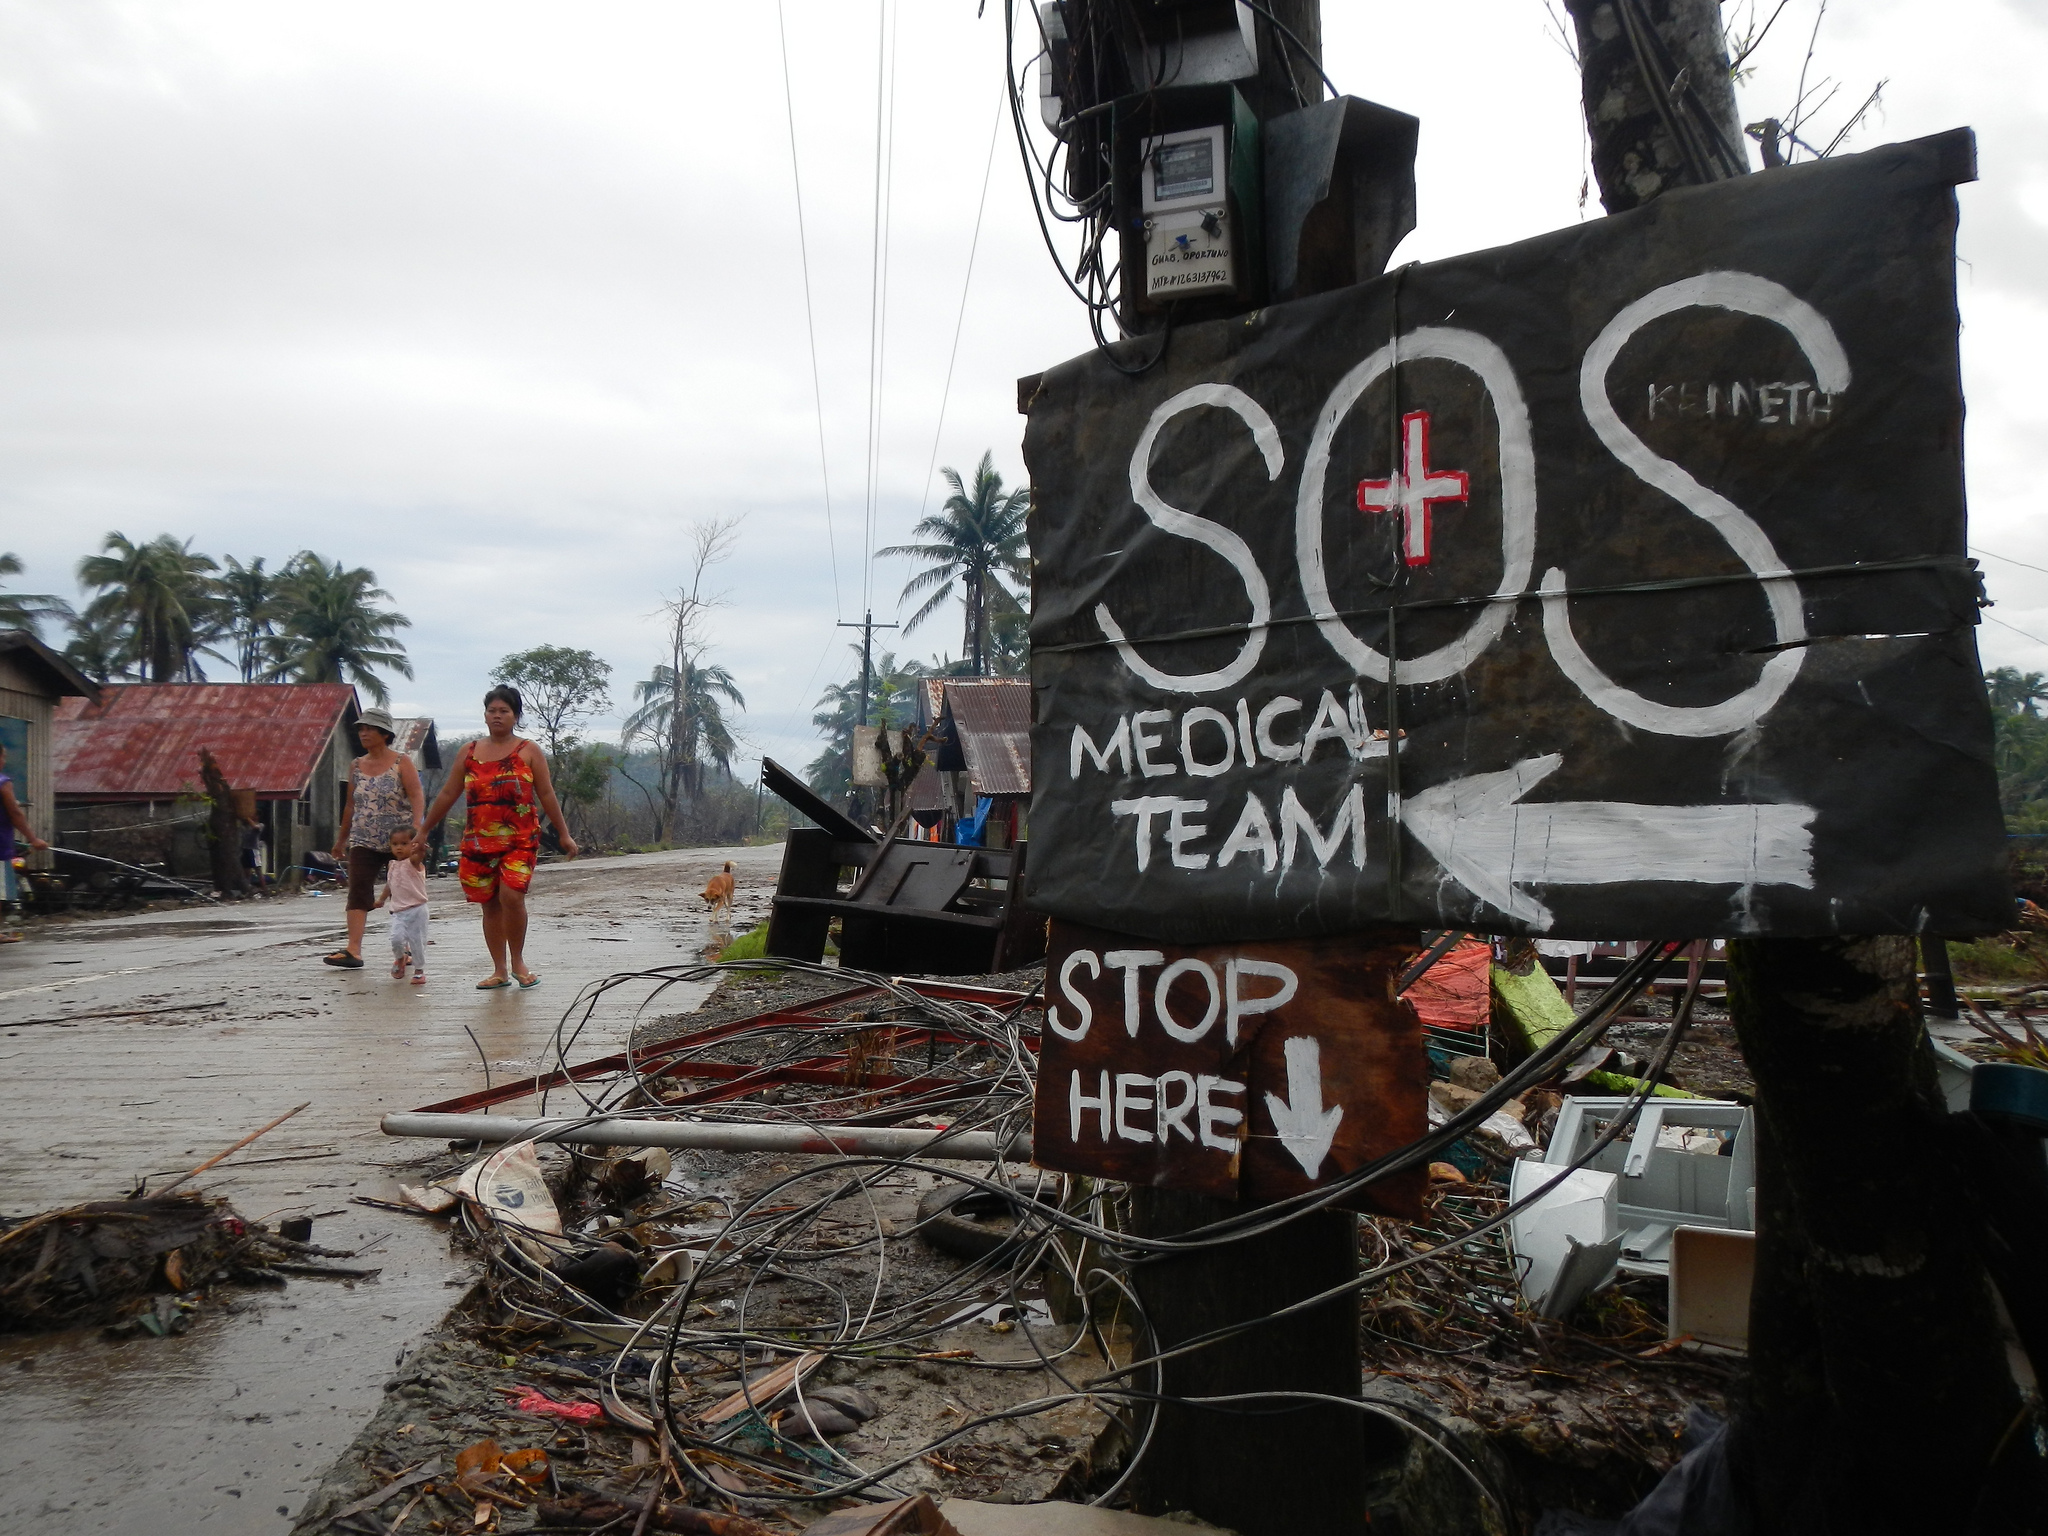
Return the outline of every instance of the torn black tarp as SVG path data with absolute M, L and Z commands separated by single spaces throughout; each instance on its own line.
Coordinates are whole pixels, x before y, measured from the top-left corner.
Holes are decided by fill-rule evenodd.
M 1990 729 L 1973 635 L 1978 589 L 1965 544 L 1952 187 L 1974 173 L 1971 135 L 1961 132 L 1668 194 L 1641 210 L 1244 316 L 1176 329 L 1160 366 L 1133 374 L 1096 352 L 1046 372 L 1034 393 L 1025 445 L 1034 492 L 1032 907 L 1066 919 L 1181 943 L 1339 933 L 1382 921 L 1564 936 L 1984 932 L 2008 920 Z

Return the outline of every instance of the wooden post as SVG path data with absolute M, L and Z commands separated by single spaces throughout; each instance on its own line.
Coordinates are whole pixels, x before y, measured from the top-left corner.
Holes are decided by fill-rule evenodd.
M 1245 1536 L 1289 1536 L 1366 1530 L 1366 1470 L 1402 1455 L 1399 1431 L 1350 1409 L 1265 1403 L 1234 1411 L 1165 1404 L 1134 1483 L 1135 1502 L 1146 1512 L 1186 1511 Z M 1319 1213 L 1248 1241 L 1134 1267 L 1132 1280 L 1162 1348 L 1233 1322 L 1257 1317 L 1353 1277 L 1359 1269 L 1356 1218 L 1344 1213 Z M 1357 1397 L 1362 1379 L 1359 1303 L 1355 1293 L 1280 1324 L 1270 1325 L 1167 1363 L 1159 1390 L 1170 1398 L 1212 1397 L 1280 1390 Z M 1133 1228 L 1145 1236 L 1171 1236 L 1239 1214 L 1241 1206 L 1198 1195 L 1140 1187 L 1131 1192 Z

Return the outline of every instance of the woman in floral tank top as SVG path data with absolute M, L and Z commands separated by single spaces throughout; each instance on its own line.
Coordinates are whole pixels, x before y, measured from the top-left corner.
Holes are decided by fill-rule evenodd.
M 393 719 L 382 707 L 362 711 L 356 730 L 363 752 L 351 763 L 348 789 L 333 852 L 347 867 L 347 942 L 344 948 L 324 957 L 326 964 L 347 969 L 362 968 L 361 949 L 368 916 L 375 904 L 375 884 L 390 859 L 390 834 L 401 828 L 419 829 L 425 795 L 411 758 L 391 750 L 396 734 Z
M 554 825 L 566 858 L 578 854 L 553 789 L 546 757 L 537 744 L 514 733 L 524 706 L 518 689 L 500 684 L 485 695 L 486 738 L 466 744 L 458 764 L 460 772 L 451 774 L 425 818 L 428 830 L 440 825 L 460 793 L 466 796 L 466 824 L 460 847 L 459 875 L 467 900 L 480 906 L 485 940 L 495 966 L 490 977 L 477 984 L 479 990 L 535 986 L 540 978 L 526 968 L 522 952 L 528 924 L 525 900 L 538 851 L 542 810 Z

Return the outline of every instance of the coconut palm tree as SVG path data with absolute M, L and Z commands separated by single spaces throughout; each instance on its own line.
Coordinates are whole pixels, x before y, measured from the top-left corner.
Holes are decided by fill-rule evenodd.
M 828 799 L 848 804 L 854 789 L 851 778 L 853 729 L 860 722 L 861 645 L 854 642 L 848 646 L 855 660 L 854 673 L 844 682 L 829 685 L 821 695 L 811 721 L 826 737 L 829 745 L 806 768 L 806 778 L 812 788 Z M 876 653 L 870 675 L 868 722 L 891 729 L 909 725 L 916 719 L 915 684 L 925 669 L 915 661 L 900 663 L 890 651 Z
M 2048 680 L 2039 672 L 2022 673 L 2010 667 L 1995 669 L 1985 674 L 1987 692 L 1994 708 L 2005 712 L 2038 716 L 2038 704 L 2048 700 Z
M 233 556 L 226 556 L 223 573 L 213 583 L 235 662 L 243 682 L 255 682 L 274 663 L 282 594 L 287 578 L 285 572 L 265 570 L 265 560 L 259 556 L 245 565 Z
M 388 690 L 375 669 L 388 669 L 410 679 L 414 670 L 394 632 L 411 624 L 406 616 L 374 605 L 389 598 L 389 593 L 376 586 L 375 573 L 365 568 L 348 569 L 306 550 L 293 558 L 283 573 L 279 594 L 277 657 L 265 675 L 269 679 L 316 683 L 348 682 L 354 684 L 380 706 L 388 703 Z
M 952 599 L 957 584 L 965 608 L 963 648 L 977 677 L 987 671 L 990 616 L 1020 610 L 1021 603 L 1005 582 L 1028 586 L 1028 560 L 1025 519 L 1031 502 L 1028 487 L 1006 492 L 990 452 L 985 452 L 969 489 L 955 468 L 941 470 L 953 492 L 937 514 L 924 517 L 913 530 L 913 537 L 924 541 L 878 550 L 880 556 L 918 559 L 926 566 L 903 587 L 902 599 L 923 598 L 922 604 L 903 625 L 906 634 Z
M 68 620 L 71 637 L 63 652 L 65 658 L 94 681 L 102 684 L 130 680 L 132 657 L 128 649 L 129 634 L 117 618 L 95 618 L 74 614 Z
M 104 537 L 101 553 L 81 560 L 76 573 L 81 586 L 100 592 L 84 610 L 88 621 L 126 632 L 125 650 L 148 681 L 204 680 L 196 659 L 218 635 L 217 604 L 207 574 L 216 569 L 215 561 L 166 533 L 139 545 L 117 531 Z
M 73 615 L 69 604 L 52 595 L 42 594 L 12 593 L 0 591 L 0 628 L 25 630 L 40 638 L 40 624 L 43 619 L 68 619 Z M 22 561 L 14 553 L 0 553 L 0 576 L 20 575 L 24 569 Z
M 638 708 L 623 722 L 621 748 L 630 753 L 636 741 L 644 740 L 655 750 L 662 765 L 663 795 L 654 835 L 658 843 L 675 820 L 684 793 L 694 799 L 701 793 L 704 764 L 709 761 L 730 774 L 732 757 L 737 745 L 720 700 L 744 709 L 745 700 L 728 670 L 685 653 L 680 674 L 667 663 L 656 664 L 649 678 L 633 686 Z

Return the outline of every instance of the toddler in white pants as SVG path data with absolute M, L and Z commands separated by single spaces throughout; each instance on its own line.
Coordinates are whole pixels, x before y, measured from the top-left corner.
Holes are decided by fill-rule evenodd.
M 428 898 L 423 867 L 425 842 L 410 827 L 393 831 L 390 841 L 391 860 L 387 868 L 387 885 L 376 905 L 391 907 L 390 937 L 394 956 L 392 977 L 402 980 L 409 965 L 412 970 L 411 985 L 425 985 L 424 953 L 428 940 Z

